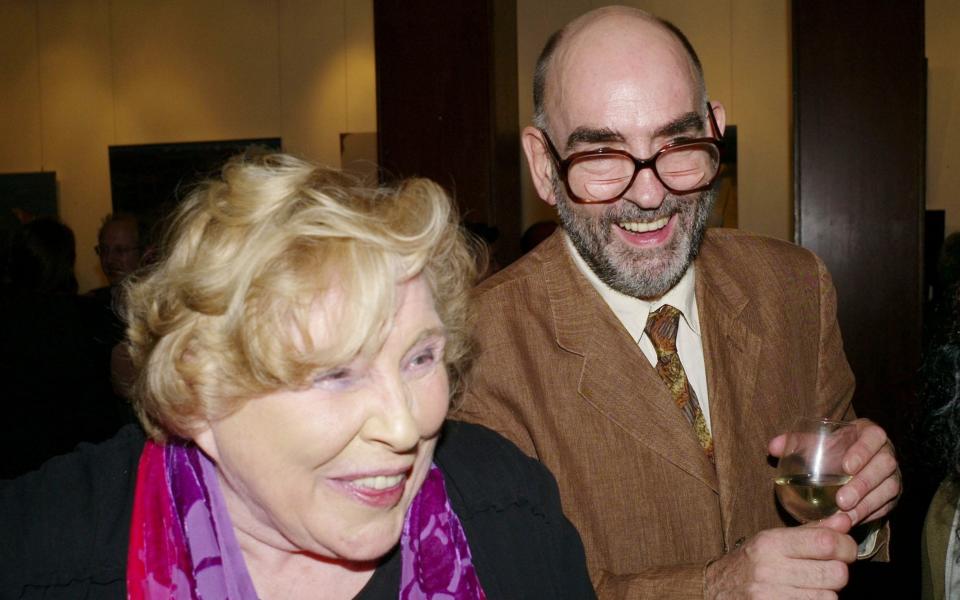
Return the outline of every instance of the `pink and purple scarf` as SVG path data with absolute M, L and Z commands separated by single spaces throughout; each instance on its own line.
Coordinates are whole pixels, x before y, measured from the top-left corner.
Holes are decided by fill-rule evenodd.
M 128 599 L 133 600 L 164 598 L 198 600 L 223 599 L 256 600 L 257 596 L 234 533 L 218 481 L 215 466 L 194 444 L 176 442 L 160 445 L 148 440 L 139 462 L 128 553 L 127 579 Z M 407 512 L 400 541 L 402 568 L 398 597 L 402 600 L 434 599 L 481 600 L 485 598 L 474 568 L 469 547 L 460 520 L 450 507 L 441 471 L 433 464 L 424 483 Z

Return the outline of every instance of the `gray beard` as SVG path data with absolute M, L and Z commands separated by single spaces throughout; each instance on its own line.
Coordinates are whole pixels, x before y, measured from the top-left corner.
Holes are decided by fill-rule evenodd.
M 554 179 L 554 190 L 560 221 L 578 252 L 598 278 L 611 288 L 626 295 L 647 300 L 659 298 L 676 285 L 697 256 L 717 193 L 715 188 L 694 195 L 680 196 L 668 194 L 658 209 L 646 210 L 628 202 L 621 203 L 618 209 L 611 209 L 590 219 L 576 213 L 559 180 Z M 649 251 L 626 247 L 618 243 L 612 231 L 617 222 L 630 220 L 649 221 L 675 214 L 677 218 L 673 239 L 668 246 Z

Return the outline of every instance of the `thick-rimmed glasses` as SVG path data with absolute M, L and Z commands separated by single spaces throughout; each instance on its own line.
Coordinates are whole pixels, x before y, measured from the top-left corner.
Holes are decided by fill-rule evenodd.
M 574 153 L 563 159 L 545 131 L 540 130 L 571 200 L 580 203 L 604 203 L 613 202 L 621 198 L 631 186 L 642 169 L 650 168 L 666 189 L 674 194 L 681 195 L 709 189 L 719 173 L 723 142 L 712 108 L 708 102 L 707 107 L 713 138 L 697 138 L 670 143 L 662 147 L 650 158 L 638 159 L 627 151 L 607 148 Z

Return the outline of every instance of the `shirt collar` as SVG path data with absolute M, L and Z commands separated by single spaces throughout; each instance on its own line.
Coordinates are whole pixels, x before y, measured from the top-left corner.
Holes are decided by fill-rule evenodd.
M 565 244 L 577 268 L 597 291 L 635 340 L 641 340 L 649 314 L 665 304 L 673 306 L 681 311 L 683 319 L 695 335 L 701 336 L 695 290 L 695 269 L 692 263 L 678 283 L 659 298 L 650 301 L 633 297 L 615 290 L 600 280 L 580 255 L 567 234 L 564 232 Z

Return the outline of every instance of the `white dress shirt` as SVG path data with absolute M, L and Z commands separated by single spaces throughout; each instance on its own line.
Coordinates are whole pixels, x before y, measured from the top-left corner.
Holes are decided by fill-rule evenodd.
M 652 342 L 644 331 L 649 315 L 665 304 L 671 305 L 681 311 L 683 317 L 679 324 L 677 338 L 677 351 L 690 385 L 695 393 L 706 422 L 712 433 L 705 365 L 695 291 L 695 270 L 692 263 L 679 282 L 659 299 L 649 301 L 629 296 L 613 289 L 600 280 L 579 254 L 569 238 L 565 235 L 567 247 L 577 267 L 601 296 L 633 338 L 637 341 L 642 352 L 653 367 L 657 362 L 656 352 Z

